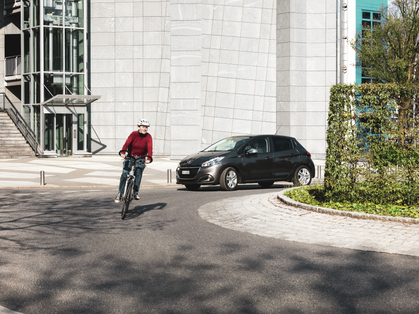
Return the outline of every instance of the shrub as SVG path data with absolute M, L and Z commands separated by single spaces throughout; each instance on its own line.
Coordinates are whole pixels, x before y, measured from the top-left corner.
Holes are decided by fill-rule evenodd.
M 392 204 L 397 201 L 407 205 L 417 204 L 419 195 L 419 151 L 416 145 L 418 141 L 418 119 L 416 113 L 411 110 L 404 131 L 400 132 L 397 120 L 398 109 L 396 100 L 407 95 L 415 95 L 417 91 L 415 87 L 400 86 L 395 84 L 363 84 L 361 85 L 335 85 L 331 90 L 327 136 L 327 156 L 326 160 L 324 198 L 329 201 L 362 202 L 371 202 L 377 204 Z
M 406 205 L 400 200 L 398 200 L 393 203 L 390 202 L 386 204 L 377 204 L 374 202 L 351 201 L 342 199 L 336 200 L 328 200 L 325 196 L 325 190 L 323 186 L 317 185 L 318 186 L 303 187 L 290 190 L 285 193 L 286 196 L 298 202 L 316 206 L 340 210 L 359 212 L 369 214 L 392 216 L 415 218 L 419 218 L 419 203 L 412 205 Z

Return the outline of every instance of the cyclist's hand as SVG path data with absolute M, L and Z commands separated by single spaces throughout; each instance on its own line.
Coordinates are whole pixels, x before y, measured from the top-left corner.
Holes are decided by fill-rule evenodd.
M 125 154 L 121 153 L 121 155 L 120 155 L 122 159 L 125 159 Z
M 148 160 L 147 158 L 145 161 L 145 164 L 149 164 L 150 162 L 149 158 Z

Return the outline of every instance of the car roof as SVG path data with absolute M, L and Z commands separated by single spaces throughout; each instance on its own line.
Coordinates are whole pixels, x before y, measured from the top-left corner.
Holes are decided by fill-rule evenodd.
M 251 138 L 256 137 L 261 137 L 266 136 L 279 137 L 292 139 L 296 139 L 293 137 L 288 136 L 284 135 L 272 134 L 262 134 L 254 135 L 250 134 L 252 135 L 235 135 L 230 137 L 247 137 Z

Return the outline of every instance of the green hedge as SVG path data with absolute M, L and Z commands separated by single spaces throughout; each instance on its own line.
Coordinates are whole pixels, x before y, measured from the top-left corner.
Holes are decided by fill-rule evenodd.
M 401 103 L 413 104 L 412 100 L 418 91 L 416 87 L 408 87 L 395 84 L 364 84 L 360 85 L 336 85 L 332 87 L 329 110 L 327 137 L 327 155 L 325 171 L 325 199 L 355 202 L 370 202 L 378 204 L 387 204 L 402 203 L 408 205 L 419 203 L 419 149 L 415 147 L 418 143 L 418 120 L 410 105 L 407 111 L 405 123 L 400 123 L 399 116 Z
M 326 201 L 324 197 L 324 186 L 318 185 L 316 186 L 304 187 L 288 190 L 285 195 L 298 202 L 309 204 L 315 206 L 323 207 L 340 210 L 358 212 L 377 215 L 394 216 L 402 217 L 419 218 L 419 209 L 417 205 L 405 205 L 400 201 L 393 204 L 385 204 L 379 205 L 374 203 L 366 202 L 335 201 Z

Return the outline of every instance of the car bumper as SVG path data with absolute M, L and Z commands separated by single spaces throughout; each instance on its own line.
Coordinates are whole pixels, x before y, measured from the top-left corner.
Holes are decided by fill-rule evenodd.
M 185 185 L 188 184 L 211 185 L 218 184 L 219 178 L 219 166 L 204 167 L 206 168 L 199 167 L 195 167 L 191 166 L 192 167 L 178 167 L 176 170 L 176 183 Z

